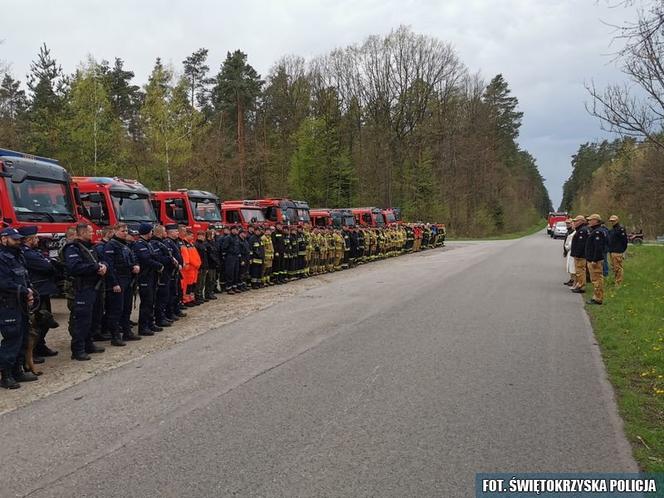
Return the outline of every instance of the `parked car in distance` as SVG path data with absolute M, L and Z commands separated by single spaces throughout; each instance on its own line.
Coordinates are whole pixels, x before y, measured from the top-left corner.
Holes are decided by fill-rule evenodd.
M 568 232 L 567 227 L 565 222 L 561 222 L 559 221 L 554 225 L 552 237 L 555 239 L 558 238 L 564 238 L 566 237 Z

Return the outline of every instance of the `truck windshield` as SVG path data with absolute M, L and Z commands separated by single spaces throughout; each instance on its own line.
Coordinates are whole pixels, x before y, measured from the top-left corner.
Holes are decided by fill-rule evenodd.
M 265 219 L 262 210 L 258 209 L 241 209 L 242 215 L 243 220 L 247 223 L 265 222 Z
M 217 222 L 221 221 L 221 214 L 216 202 L 211 199 L 202 199 L 190 198 L 190 205 L 195 221 L 202 221 Z
M 309 210 L 301 208 L 297 208 L 296 210 L 297 216 L 297 220 L 306 223 L 310 223 L 311 219 L 310 220 Z
M 386 219 L 387 223 L 395 223 L 396 221 L 396 219 L 393 213 L 392 212 L 388 212 L 386 215 Z
M 134 222 L 152 222 L 156 221 L 155 214 L 147 195 L 140 195 L 135 193 L 125 192 L 115 192 L 111 191 L 111 196 L 114 209 L 118 220 L 125 222 L 129 221 Z
M 355 218 L 351 215 L 347 216 L 344 216 L 343 219 L 343 226 L 355 226 L 356 222 L 355 223 Z
M 379 214 L 374 214 L 375 220 L 375 224 L 378 226 L 382 226 L 386 223 L 382 214 L 378 213 Z
M 298 216 L 297 210 L 293 207 L 281 207 L 284 218 L 283 222 L 288 222 L 291 224 L 295 224 L 299 221 Z
M 75 221 L 71 196 L 68 184 L 64 182 L 27 177 L 22 183 L 13 183 L 9 177 L 5 179 L 17 219 L 23 221 L 48 221 L 52 222 Z

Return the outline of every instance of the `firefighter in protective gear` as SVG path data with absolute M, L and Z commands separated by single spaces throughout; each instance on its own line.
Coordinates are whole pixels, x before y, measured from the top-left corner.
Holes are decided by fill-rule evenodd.
M 338 271 L 342 270 L 342 263 L 344 255 L 344 249 L 345 247 L 344 240 L 339 230 L 333 230 L 333 237 L 335 248 L 334 270 Z
M 320 239 L 320 228 L 315 227 L 312 232 L 311 236 L 312 250 L 312 262 L 311 264 L 312 268 L 312 272 L 315 276 L 320 273 L 320 256 L 321 252 Z
M 305 248 L 304 269 L 303 273 L 305 277 L 309 277 L 311 274 L 311 267 L 313 256 L 313 246 L 311 228 L 307 225 L 304 230 L 304 236 L 306 244 Z
M 272 234 L 273 230 L 271 226 L 266 226 L 261 237 L 261 241 L 263 245 L 265 258 L 264 259 L 262 273 L 262 283 L 265 285 L 275 285 L 272 281 L 272 268 L 274 257 L 274 248 L 272 242 Z
M 262 240 L 263 232 L 264 234 L 262 227 L 258 226 L 250 230 L 250 234 L 247 240 L 250 250 L 250 259 L 249 274 L 252 288 L 256 289 L 262 286 L 263 268 L 265 257 L 265 252 Z

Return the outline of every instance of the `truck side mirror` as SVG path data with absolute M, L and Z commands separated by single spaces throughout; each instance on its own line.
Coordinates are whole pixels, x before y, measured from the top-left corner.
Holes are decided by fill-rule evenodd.
M 13 183 L 22 183 L 27 178 L 28 174 L 25 170 L 15 169 L 11 177 L 12 184 Z

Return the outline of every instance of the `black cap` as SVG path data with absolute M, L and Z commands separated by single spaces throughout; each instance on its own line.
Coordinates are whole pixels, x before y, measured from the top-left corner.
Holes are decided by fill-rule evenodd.
M 38 229 L 36 225 L 31 225 L 29 226 L 24 226 L 19 228 L 18 231 L 22 236 L 27 237 L 33 236 L 37 234 L 38 233 Z

